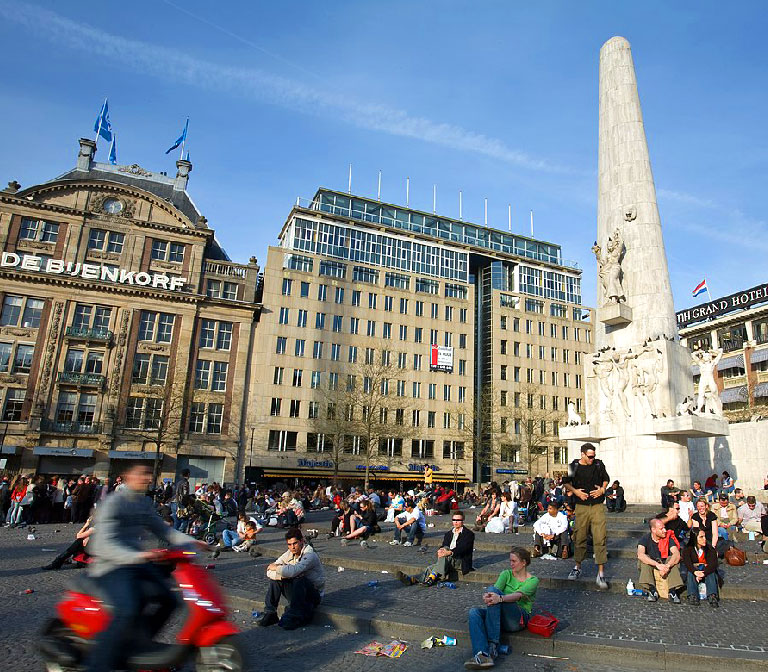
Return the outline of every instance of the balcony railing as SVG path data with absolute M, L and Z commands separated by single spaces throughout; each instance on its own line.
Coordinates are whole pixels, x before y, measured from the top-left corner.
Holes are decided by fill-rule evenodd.
M 78 339 L 91 341 L 110 342 L 113 337 L 113 332 L 107 329 L 93 328 L 83 328 L 70 326 L 66 328 L 65 335 L 68 338 Z
M 57 379 L 59 383 L 102 388 L 106 377 L 100 374 L 72 372 L 60 372 Z
M 760 333 L 756 334 L 755 339 L 756 344 L 761 344 L 768 343 L 768 333 Z
M 98 422 L 58 422 L 48 419 L 43 419 L 41 423 L 41 430 L 45 432 L 68 434 L 100 434 L 103 430 L 102 423 Z
M 205 261 L 204 273 L 209 274 L 213 274 L 223 276 L 245 279 L 248 271 L 249 266 L 227 262 Z
M 732 338 L 730 339 L 723 339 L 721 343 L 722 348 L 724 352 L 730 352 L 738 350 L 743 349 L 744 345 L 744 340 L 739 338 Z

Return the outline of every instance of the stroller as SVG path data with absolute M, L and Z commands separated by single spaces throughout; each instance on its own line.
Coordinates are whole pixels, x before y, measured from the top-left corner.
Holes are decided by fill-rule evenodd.
M 211 545 L 216 543 L 220 535 L 221 530 L 216 526 L 223 518 L 212 510 L 204 510 L 198 514 L 196 524 L 190 531 L 195 539 L 202 540 Z

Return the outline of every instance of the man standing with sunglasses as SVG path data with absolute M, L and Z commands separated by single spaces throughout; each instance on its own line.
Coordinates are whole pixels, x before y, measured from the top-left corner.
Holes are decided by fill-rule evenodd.
M 461 572 L 462 576 L 472 571 L 473 553 L 475 536 L 473 532 L 464 526 L 464 513 L 460 511 L 453 511 L 452 516 L 452 529 L 445 533 L 441 547 L 437 551 L 437 562 L 426 568 L 422 575 L 416 576 L 410 576 L 401 571 L 397 572 L 398 579 L 406 585 L 414 585 L 420 582 L 427 586 L 435 585 L 441 578 L 445 579 L 453 572 Z
M 607 561 L 605 508 L 604 503 L 606 490 L 609 482 L 609 477 L 603 462 L 596 458 L 596 447 L 590 443 L 586 443 L 581 446 L 581 458 L 570 463 L 568 482 L 563 484 L 575 504 L 575 522 L 574 555 L 575 565 L 568 577 L 571 581 L 581 577 L 581 564 L 586 556 L 588 535 L 591 531 L 595 561 L 598 566 L 596 582 L 599 589 L 607 590 L 609 586 L 604 577 L 604 567 Z

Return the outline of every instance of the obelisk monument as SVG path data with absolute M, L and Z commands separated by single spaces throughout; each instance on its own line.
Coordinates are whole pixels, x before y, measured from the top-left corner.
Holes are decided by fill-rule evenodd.
M 585 357 L 587 423 L 562 429 L 560 437 L 572 440 L 571 455 L 577 455 L 580 444 L 587 440 L 596 445 L 612 479 L 621 480 L 628 502 L 658 502 L 660 488 L 670 478 L 683 485 L 690 483 L 687 437 L 727 434 L 727 423 L 710 406 L 707 413 L 696 414 L 685 409 L 685 402 L 694 395 L 690 352 L 680 345 L 654 184 L 630 46 L 625 38 L 615 37 L 605 43 L 600 52 L 599 103 L 598 200 L 597 238 L 593 247 L 598 269 L 596 324 L 594 325 L 596 352 Z

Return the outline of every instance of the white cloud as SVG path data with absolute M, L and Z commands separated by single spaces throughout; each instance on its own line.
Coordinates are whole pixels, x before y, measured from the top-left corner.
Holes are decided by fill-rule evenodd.
M 39 39 L 46 39 L 155 77 L 204 89 L 252 99 L 305 113 L 337 118 L 361 128 L 414 139 L 462 151 L 470 152 L 493 158 L 508 164 L 532 170 L 554 173 L 571 173 L 571 169 L 536 158 L 510 147 L 501 140 L 454 125 L 412 115 L 403 110 L 384 105 L 356 101 L 347 95 L 313 87 L 257 69 L 216 64 L 194 58 L 185 53 L 108 33 L 44 9 L 0 2 L 0 17 L 24 25 Z

